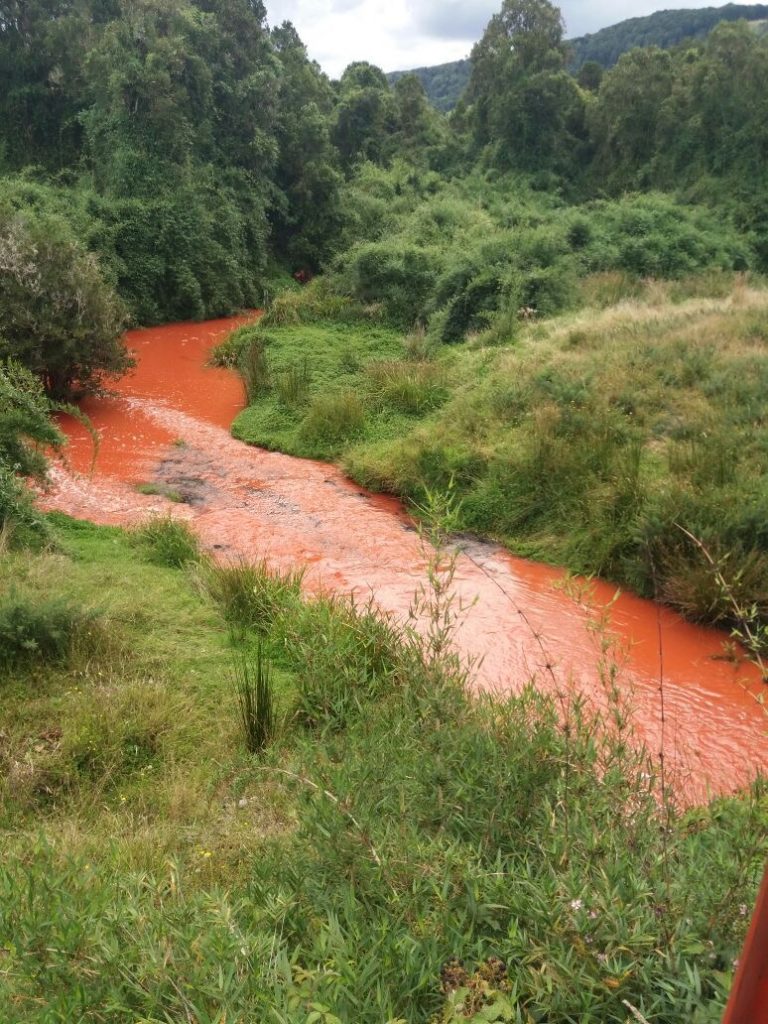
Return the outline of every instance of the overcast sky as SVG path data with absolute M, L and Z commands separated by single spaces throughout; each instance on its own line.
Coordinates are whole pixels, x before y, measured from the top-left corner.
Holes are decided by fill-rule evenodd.
M 491 15 L 501 8 L 501 0 L 266 0 L 269 24 L 277 25 L 286 20 L 292 21 L 312 56 L 331 77 L 338 77 L 344 68 L 354 60 L 368 60 L 387 71 L 434 65 L 468 56 L 473 44 L 480 36 Z M 667 4 L 646 0 L 613 0 L 610 4 L 595 0 L 564 0 L 561 6 L 565 20 L 567 37 L 578 36 L 631 17 L 649 14 L 655 10 L 707 6 L 707 0 L 672 0 Z

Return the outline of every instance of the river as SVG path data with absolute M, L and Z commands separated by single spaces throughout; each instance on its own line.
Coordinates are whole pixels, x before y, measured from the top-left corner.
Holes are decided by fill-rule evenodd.
M 83 407 L 102 436 L 94 473 L 90 475 L 91 441 L 83 427 L 67 416 L 61 419 L 69 440 L 66 463 L 55 465 L 46 505 L 98 523 L 131 525 L 154 513 L 170 513 L 188 520 L 206 545 L 223 557 L 265 558 L 277 568 L 305 566 L 307 587 L 374 599 L 381 608 L 404 617 L 425 577 L 426 555 L 416 529 L 396 500 L 364 492 L 332 466 L 247 446 L 230 437 L 228 427 L 243 404 L 243 385 L 233 372 L 205 365 L 212 345 L 242 320 L 221 320 L 130 331 L 127 343 L 137 356 L 137 368 L 120 381 L 113 397 L 85 400 Z M 454 588 L 464 608 L 455 638 L 462 655 L 475 660 L 474 686 L 495 691 L 518 690 L 529 680 L 560 695 L 579 692 L 601 705 L 605 700 L 605 665 L 619 665 L 618 684 L 632 705 L 632 729 L 655 756 L 663 746 L 666 766 L 686 804 L 734 791 L 768 766 L 768 715 L 760 702 L 768 690 L 751 666 L 723 658 L 724 634 L 690 625 L 668 610 L 599 582 L 574 595 L 563 590 L 563 571 L 520 559 L 493 545 L 461 540 Z M 156 483 L 180 493 L 183 504 L 136 491 L 139 483 Z

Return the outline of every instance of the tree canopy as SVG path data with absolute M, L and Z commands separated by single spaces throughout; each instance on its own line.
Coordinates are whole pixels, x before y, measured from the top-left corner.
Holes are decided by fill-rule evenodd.
M 0 207 L 0 358 L 16 360 L 41 381 L 50 397 L 61 399 L 100 388 L 105 378 L 123 373 L 131 363 L 122 338 L 125 321 L 124 306 L 104 279 L 94 255 L 83 251 L 62 223 L 54 219 L 17 212 Z

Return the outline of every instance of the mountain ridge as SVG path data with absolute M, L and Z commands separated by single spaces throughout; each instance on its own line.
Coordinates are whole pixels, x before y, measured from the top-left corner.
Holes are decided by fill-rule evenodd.
M 633 48 L 654 45 L 668 49 L 687 39 L 702 39 L 720 22 L 744 19 L 756 24 L 768 19 L 768 4 L 743 5 L 730 3 L 720 7 L 707 7 L 691 9 L 663 9 L 650 15 L 625 19 L 615 24 L 567 41 L 571 51 L 569 70 L 575 74 L 587 61 L 595 61 L 604 68 L 612 67 L 622 54 Z M 428 99 L 438 110 L 449 112 L 456 104 L 469 81 L 471 73 L 471 58 L 467 58 L 432 66 L 389 72 L 386 76 L 391 85 L 406 74 L 415 74 L 424 86 Z

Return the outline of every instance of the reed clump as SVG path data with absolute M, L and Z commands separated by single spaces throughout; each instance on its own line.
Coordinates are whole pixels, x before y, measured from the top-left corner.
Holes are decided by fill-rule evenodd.
M 233 673 L 240 728 L 247 751 L 252 754 L 259 754 L 267 747 L 274 737 L 277 724 L 276 702 L 272 679 L 271 663 L 264 655 L 260 643 L 253 652 L 245 651 L 235 657 Z
M 254 562 L 243 558 L 227 562 L 218 562 L 212 559 L 204 559 L 199 566 L 199 575 L 204 589 L 220 608 L 226 622 L 239 636 L 250 630 L 262 634 L 270 630 L 277 616 L 296 603 L 300 594 L 303 570 L 281 572 L 271 569 L 264 560 Z
M 187 522 L 168 515 L 152 515 L 132 533 L 139 548 L 145 552 L 148 559 L 156 564 L 176 568 L 181 568 L 199 560 L 201 550 L 198 538 Z

